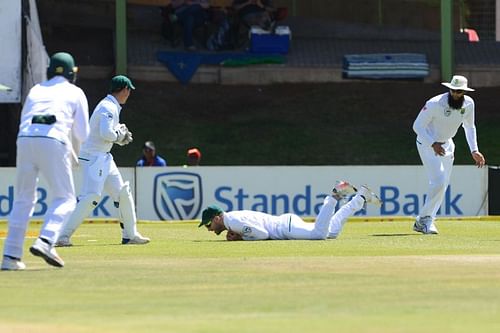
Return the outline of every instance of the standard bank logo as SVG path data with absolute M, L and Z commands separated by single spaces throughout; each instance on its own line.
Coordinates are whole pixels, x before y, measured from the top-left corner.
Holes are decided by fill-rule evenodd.
M 168 172 L 156 175 L 154 182 L 154 209 L 159 218 L 163 220 L 179 220 L 194 219 L 199 215 L 202 204 L 202 186 L 201 177 L 197 174 L 186 172 Z

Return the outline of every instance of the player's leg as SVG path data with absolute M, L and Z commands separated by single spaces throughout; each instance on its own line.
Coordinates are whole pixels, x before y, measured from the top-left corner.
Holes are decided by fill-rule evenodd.
M 48 154 L 40 157 L 40 171 L 47 183 L 52 196 L 52 200 L 49 204 L 45 217 L 44 223 L 41 229 L 40 236 L 53 244 L 55 243 L 63 225 L 68 219 L 70 215 L 74 210 L 76 205 L 76 200 L 74 192 L 74 185 L 71 161 L 71 153 L 66 146 L 56 141 L 52 140 L 44 146 Z
M 436 214 L 443 200 L 449 179 L 449 175 L 446 170 L 448 166 L 452 163 L 453 155 L 443 156 L 436 156 L 434 150 L 430 147 L 424 147 L 418 143 L 417 145 L 418 151 L 429 181 L 426 200 L 414 225 L 413 229 L 416 231 L 428 234 L 437 234 L 438 232 L 433 222 Z
M 357 191 L 357 193 L 349 202 L 344 205 L 335 213 L 330 222 L 330 232 L 327 238 L 337 238 L 342 230 L 344 225 L 348 219 L 352 215 L 363 208 L 367 203 L 372 204 L 379 207 L 382 203 L 379 197 L 366 185 L 362 185 Z
M 113 160 L 110 167 L 110 172 L 105 184 L 105 188 L 108 193 L 110 193 L 116 207 L 118 208 L 119 212 L 122 230 L 122 244 L 144 244 L 149 243 L 150 239 L 141 235 L 137 230 L 137 220 L 134 202 L 129 182 L 124 182 L 120 173 Z
M 337 181 L 332 191 L 332 195 L 337 201 L 339 206 L 343 204 L 353 195 L 358 191 L 353 185 L 346 181 Z M 337 219 L 332 220 L 330 224 L 327 238 L 336 238 L 340 231 L 343 225 L 347 220 L 346 216 L 345 220 L 341 221 Z
M 325 199 L 316 219 L 315 223 L 306 223 L 296 215 L 290 214 L 289 224 L 285 231 L 285 235 L 286 239 L 319 240 L 326 239 L 330 221 L 335 211 L 335 207 L 337 203 L 336 199 L 329 195 Z
M 23 246 L 26 232 L 29 222 L 30 217 L 32 216 L 36 200 L 37 169 L 32 160 L 31 161 L 32 153 L 30 146 L 29 138 L 24 139 L 20 138 L 17 143 L 17 152 L 16 163 L 17 167 L 16 174 L 16 183 L 12 210 L 8 220 L 8 231 L 3 250 L 2 270 L 18 270 L 26 268 L 21 260 L 23 253 Z
M 83 154 L 82 155 L 79 160 L 82 171 L 83 180 L 81 194 L 74 210 L 62 227 L 57 241 L 55 246 L 72 246 L 71 237 L 77 229 L 89 215 L 98 204 L 101 199 L 104 183 L 108 172 L 95 171 L 95 169 L 104 170 L 109 167 L 109 164 L 103 163 L 99 166 L 95 164 L 99 157 Z M 100 162 L 104 161 L 103 159 L 99 159 Z
M 365 203 L 364 198 L 360 194 L 356 194 L 350 201 L 344 205 L 335 213 L 330 221 L 330 225 L 329 229 L 328 238 L 334 239 L 338 237 L 349 217 L 353 215 L 356 212 L 362 209 Z
M 43 224 L 38 238 L 30 248 L 30 252 L 34 255 L 42 258 L 49 264 L 53 266 L 60 267 L 64 267 L 64 262 L 57 253 L 54 247 L 58 237 L 61 228 L 75 207 L 76 201 L 74 191 L 74 187 L 71 160 L 71 152 L 66 145 L 54 140 L 39 140 L 40 144 L 39 151 L 43 151 L 43 154 L 38 154 L 37 161 L 41 173 L 47 182 L 49 190 L 52 196 L 52 200 L 48 205 Z

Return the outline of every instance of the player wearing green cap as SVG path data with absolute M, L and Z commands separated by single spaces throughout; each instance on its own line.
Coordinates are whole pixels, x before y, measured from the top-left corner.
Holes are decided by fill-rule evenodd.
M 79 159 L 83 169 L 83 186 L 76 209 L 62 229 L 56 246 L 72 246 L 70 238 L 83 221 L 98 204 L 101 199 L 104 190 L 110 194 L 115 206 L 119 210 L 122 232 L 122 244 L 147 244 L 151 239 L 142 236 L 137 230 L 137 221 L 134 202 L 129 183 L 124 181 L 116 165 L 110 152 L 115 143 L 122 146 L 132 142 L 132 134 L 124 124 L 120 123 L 120 114 L 123 106 L 127 101 L 134 86 L 129 78 L 123 75 L 119 75 L 112 78 L 110 86 L 110 92 L 96 107 L 90 119 L 90 135 L 83 145 Z
M 348 217 L 363 208 L 366 202 L 380 205 L 380 199 L 365 184 L 358 190 L 346 181 L 338 181 L 333 190 L 331 195 L 326 196 L 314 224 L 305 222 L 298 216 L 294 214 L 284 214 L 277 216 L 255 211 L 245 210 L 226 212 L 216 205 L 209 206 L 202 213 L 202 219 L 199 227 L 204 226 L 210 231 L 218 235 L 227 229 L 226 239 L 230 241 L 243 240 L 251 241 L 272 239 L 277 240 L 317 240 L 329 238 L 336 238 L 340 233 Z M 338 201 L 343 200 L 355 193 L 353 198 L 335 213 L 335 208 Z
M 42 175 L 47 181 L 52 200 L 47 209 L 39 236 L 30 249 L 31 253 L 44 259 L 48 264 L 58 267 L 64 267 L 64 262 L 53 247 L 63 223 L 68 219 L 76 204 L 72 168 L 72 161 L 76 162 L 75 151 L 89 134 L 88 111 L 88 103 L 84 92 L 74 84 L 77 70 L 73 57 L 68 53 L 60 52 L 52 55 L 47 72 L 48 80 L 34 86 L 30 91 L 26 99 L 21 113 L 17 145 L 15 198 L 8 224 L 8 235 L 5 241 L 1 270 L 25 270 L 25 265 L 21 260 L 23 253 L 23 245 L 28 224 L 34 210 L 38 177 Z

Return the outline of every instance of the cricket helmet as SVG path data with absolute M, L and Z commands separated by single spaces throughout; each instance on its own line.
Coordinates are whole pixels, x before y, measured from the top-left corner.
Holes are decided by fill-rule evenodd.
M 47 70 L 47 74 L 48 80 L 55 76 L 60 75 L 65 77 L 71 82 L 76 82 L 76 74 L 78 71 L 78 67 L 75 66 L 74 60 L 71 54 L 64 52 L 58 52 L 51 56 L 49 66 Z

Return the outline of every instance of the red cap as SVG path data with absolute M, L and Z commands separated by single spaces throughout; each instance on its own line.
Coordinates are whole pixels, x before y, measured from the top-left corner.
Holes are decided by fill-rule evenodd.
M 192 149 L 188 149 L 187 154 L 188 156 L 195 155 L 199 160 L 201 157 L 201 152 L 196 148 L 190 148 Z

